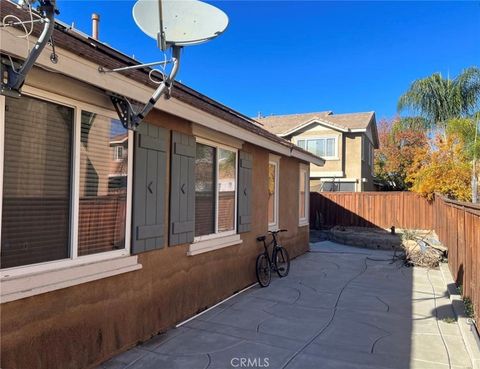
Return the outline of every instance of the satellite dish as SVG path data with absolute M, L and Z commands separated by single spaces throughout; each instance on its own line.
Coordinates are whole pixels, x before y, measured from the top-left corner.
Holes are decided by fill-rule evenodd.
M 209 4 L 195 0 L 138 0 L 133 8 L 133 17 L 136 23 L 141 30 L 150 37 L 157 40 L 161 49 L 165 51 L 168 47 L 175 46 L 186 46 L 199 44 L 211 40 L 224 32 L 228 25 L 228 17 L 223 11 Z
M 153 108 L 161 96 L 170 97 L 172 86 L 179 68 L 181 51 L 184 46 L 196 45 L 211 40 L 224 32 L 228 25 L 228 17 L 224 12 L 209 4 L 196 0 L 138 0 L 133 7 L 133 16 L 136 23 L 141 30 L 149 36 L 157 40 L 159 48 L 164 52 L 171 48 L 172 59 L 158 62 L 135 65 L 108 70 L 99 66 L 99 72 L 104 73 L 116 72 L 161 65 L 164 72 L 167 64 L 171 65 L 169 74 L 161 72 L 163 78 L 149 100 L 142 109 L 136 111 L 126 97 L 115 95 L 110 96 L 116 110 L 123 125 L 127 128 L 134 130 Z

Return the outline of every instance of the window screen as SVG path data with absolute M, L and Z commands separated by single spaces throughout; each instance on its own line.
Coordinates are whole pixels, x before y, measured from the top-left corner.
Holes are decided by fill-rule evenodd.
M 326 145 L 325 156 L 330 157 L 336 156 L 335 155 L 335 139 L 333 138 L 329 138 L 327 139 L 326 140 Z
M 305 169 L 301 169 L 300 172 L 299 196 L 299 218 L 302 219 L 306 218 L 306 184 L 307 182 L 306 177 L 306 173 L 307 173 Z
M 273 163 L 269 163 L 269 170 L 268 175 L 269 173 L 268 184 L 268 223 L 272 225 L 276 223 L 276 193 L 277 169 L 277 165 Z
M 61 259 L 69 257 L 69 243 L 71 171 L 73 109 L 52 103 L 38 100 L 24 95 L 21 99 L 6 97 L 3 202 L 1 245 L 1 268 L 7 268 Z
M 215 148 L 202 144 L 196 143 L 196 150 L 195 173 L 195 236 L 200 236 L 215 233 L 215 214 L 216 192 L 216 186 L 215 169 L 216 165 Z
M 232 151 L 219 148 L 218 151 L 218 169 L 219 173 L 218 178 L 218 231 L 221 232 L 234 230 L 235 208 L 236 171 L 236 153 Z
M 126 209 L 128 160 L 128 132 L 122 125 L 120 121 L 97 114 L 82 111 L 81 119 L 80 174 L 78 249 L 79 256 L 125 248 Z
M 336 138 L 317 138 L 319 139 L 298 140 L 297 143 L 298 146 L 307 150 L 315 155 L 322 157 L 336 157 Z

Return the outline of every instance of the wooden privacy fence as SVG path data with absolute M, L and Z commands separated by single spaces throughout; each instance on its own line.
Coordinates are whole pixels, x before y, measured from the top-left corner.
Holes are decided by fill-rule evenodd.
M 449 256 L 448 260 L 449 268 L 458 285 L 463 285 L 464 296 L 471 298 L 478 319 L 480 312 L 480 205 L 455 201 L 438 196 L 434 200 L 429 201 L 415 193 L 407 192 L 319 193 L 313 192 L 310 196 L 310 223 L 312 227 L 318 226 L 329 227 L 337 225 L 388 228 L 392 226 L 399 228 L 434 230 L 443 244 L 448 248 Z
M 322 193 L 311 193 L 310 210 L 310 224 L 329 227 L 337 225 L 388 228 L 392 226 L 399 228 L 433 229 L 434 208 L 432 203 L 417 194 L 409 192 L 326 192 Z

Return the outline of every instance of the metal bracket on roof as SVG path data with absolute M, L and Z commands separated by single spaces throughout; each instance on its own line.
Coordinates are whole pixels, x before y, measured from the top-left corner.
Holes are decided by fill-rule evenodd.
M 130 102 L 125 97 L 117 95 L 111 94 L 110 97 L 116 111 L 123 126 L 127 129 L 135 130 L 137 125 L 133 124 L 133 117 L 135 116 L 135 112 Z
M 109 94 L 111 100 L 124 127 L 131 130 L 135 130 L 138 126 L 153 108 L 163 94 L 168 99 L 171 95 L 171 90 L 174 80 L 179 68 L 179 64 L 181 48 L 182 47 L 174 46 L 172 52 L 172 68 L 168 76 L 163 79 L 149 100 L 140 111 L 136 112 L 132 105 L 126 97 L 115 94 Z M 103 71 L 99 69 L 99 73 Z M 124 70 L 126 68 L 119 68 Z
M 10 96 L 17 97 L 21 97 L 21 89 L 29 72 L 34 65 L 37 59 L 51 38 L 54 28 L 54 22 L 55 14 L 59 14 L 59 13 L 55 6 L 55 0 L 38 0 L 41 5 L 37 8 L 42 14 L 41 22 L 45 24 L 42 32 L 36 42 L 27 58 L 18 70 L 14 66 L 12 62 L 10 65 L 5 65 L 6 70 L 2 70 L 2 76 L 0 94 Z M 2 24 L 2 27 L 12 26 L 16 24 L 5 23 L 7 24 Z M 34 0 L 29 2 L 31 7 Z

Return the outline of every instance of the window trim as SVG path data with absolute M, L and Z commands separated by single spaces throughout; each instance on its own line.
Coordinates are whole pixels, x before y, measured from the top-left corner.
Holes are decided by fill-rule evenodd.
M 304 203 L 305 213 L 305 217 L 302 218 L 299 213 L 299 226 L 304 226 L 309 224 L 309 195 L 310 197 L 309 190 L 309 166 L 302 164 L 300 164 L 299 173 L 299 209 L 300 211 L 301 201 L 301 194 L 300 189 L 301 177 L 303 174 L 305 180 L 304 184 L 305 188 L 304 187 L 305 194 Z
M 218 232 L 218 213 L 219 191 L 218 173 L 219 169 L 219 164 L 218 155 L 216 155 L 215 172 L 216 170 L 215 197 L 215 232 L 207 235 L 198 236 L 194 236 L 194 240 L 191 246 L 197 243 L 215 239 L 233 235 L 237 234 L 237 221 L 236 223 L 238 208 L 238 152 L 239 152 L 238 148 L 233 147 L 226 145 L 200 137 L 195 137 L 197 143 L 213 147 L 217 150 L 220 148 L 228 151 L 235 152 L 236 156 L 235 165 L 235 192 L 234 199 L 235 197 L 234 216 L 234 229 L 229 231 Z
M 274 222 L 268 222 L 268 209 L 267 212 L 268 231 L 274 231 L 279 229 L 279 189 L 280 167 L 280 157 L 276 155 L 270 154 L 269 157 L 269 161 L 268 165 L 273 164 L 275 167 L 275 182 L 274 187 L 275 187 L 274 210 Z M 267 169 L 267 176 L 269 172 Z M 267 190 L 268 192 L 268 187 Z
M 121 145 L 116 145 L 118 146 L 113 146 L 114 153 L 113 158 L 114 161 L 116 162 L 120 162 L 123 160 L 124 154 L 124 147 Z M 122 153 L 121 156 L 119 155 L 119 151 L 123 152 Z
M 118 120 L 118 116 L 113 110 L 109 110 L 102 107 L 79 101 L 53 93 L 41 90 L 31 86 L 24 86 L 22 95 L 61 105 L 74 109 L 74 115 L 72 145 L 71 173 L 70 218 L 70 235 L 68 244 L 69 258 L 0 269 L 0 281 L 6 281 L 11 278 L 29 275 L 33 273 L 43 273 L 85 264 L 93 263 L 121 257 L 126 257 L 130 256 L 131 240 L 131 230 L 133 175 L 133 132 L 128 130 L 128 151 L 127 196 L 125 226 L 125 249 L 115 250 L 78 257 L 79 196 L 80 184 L 80 156 L 81 116 L 82 110 L 103 115 L 110 118 Z M 3 196 L 3 172 L 5 120 L 5 97 L 1 95 L 0 106 L 0 144 L 0 186 L 0 241 L 1 239 L 1 224 Z
M 339 135 L 333 134 L 325 134 L 327 135 L 313 136 L 299 136 L 295 137 L 295 143 L 298 147 L 298 141 L 302 140 L 304 141 L 325 139 L 331 139 L 333 138 L 335 140 L 334 147 L 335 152 L 333 156 L 321 156 L 322 159 L 327 160 L 339 160 Z M 307 141 L 305 145 L 305 150 L 309 151 L 308 150 L 307 148 L 308 146 Z
M 104 260 L 97 260 L 93 262 L 83 262 L 70 265 L 62 265 L 61 267 L 35 272 L 25 275 L 14 276 L 14 275 L 2 278 L 2 291 L 0 299 L 0 303 L 4 303 L 52 291 L 77 285 L 84 283 L 117 275 L 136 270 L 141 269 L 142 265 L 138 263 L 138 256 L 131 256 L 111 257 Z

